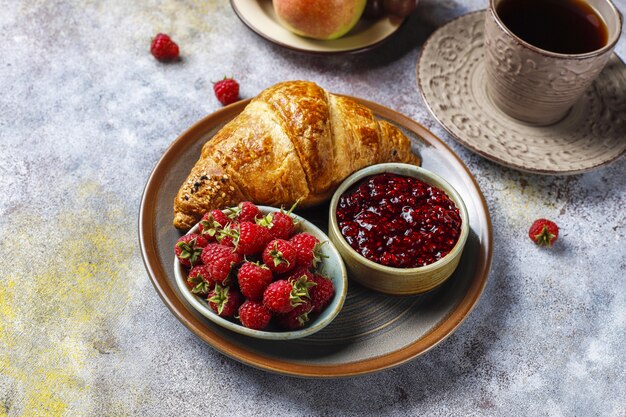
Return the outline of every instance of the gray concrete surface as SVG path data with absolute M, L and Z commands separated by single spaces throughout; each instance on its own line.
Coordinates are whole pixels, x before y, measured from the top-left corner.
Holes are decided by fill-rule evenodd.
M 469 152 L 445 133 L 428 113 L 415 85 L 415 64 L 422 43 L 433 30 L 453 17 L 485 7 L 486 1 L 425 0 L 395 39 L 384 47 L 365 55 L 337 57 L 307 57 L 270 44 L 249 31 L 235 16 L 226 0 L 106 1 L 0 0 L 0 311 L 0 416 L 42 415 L 335 416 L 370 415 L 425 416 L 626 416 L 625 344 L 626 340 L 626 157 L 595 172 L 567 177 L 540 177 L 503 168 Z M 405 365 L 378 374 L 341 380 L 304 380 L 264 373 L 226 358 L 196 338 L 169 311 L 153 290 L 141 260 L 136 239 L 138 204 L 149 172 L 171 141 L 196 120 L 221 107 L 213 96 L 211 81 L 232 74 L 241 81 L 242 97 L 250 97 L 271 84 L 288 79 L 310 79 L 335 92 L 364 97 L 398 110 L 430 128 L 456 151 L 475 175 L 488 201 L 494 226 L 495 251 L 490 281 L 478 306 L 456 333 L 430 352 Z M 538 250 L 525 235 L 530 222 L 540 216 L 554 218 L 562 227 L 562 238 L 552 251 Z M 161 31 L 170 33 L 181 46 L 183 62 L 167 65 L 156 62 L 148 52 L 151 36 Z M 626 41 L 622 38 L 616 50 L 626 59 Z M 618 0 L 617 7 L 626 12 L 626 0 Z

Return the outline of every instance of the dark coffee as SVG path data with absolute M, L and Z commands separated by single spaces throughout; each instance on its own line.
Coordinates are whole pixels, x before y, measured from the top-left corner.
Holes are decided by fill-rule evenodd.
M 567 54 L 578 54 L 590 52 L 601 48 L 607 44 L 608 38 L 608 30 L 602 19 L 588 3 L 582 0 L 502 0 L 496 7 L 497 14 L 506 27 L 521 39 L 536 47 L 553 52 Z

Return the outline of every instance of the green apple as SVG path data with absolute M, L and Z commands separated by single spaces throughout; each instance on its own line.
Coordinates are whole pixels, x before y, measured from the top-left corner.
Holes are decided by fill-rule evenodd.
M 273 0 L 273 6 L 279 21 L 285 28 L 299 35 L 316 39 L 329 40 L 336 39 L 344 35 L 354 27 L 360 18 L 365 8 L 367 0 Z

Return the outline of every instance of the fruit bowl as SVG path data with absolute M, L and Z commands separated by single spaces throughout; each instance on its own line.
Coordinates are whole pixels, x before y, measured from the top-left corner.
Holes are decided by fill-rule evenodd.
M 335 288 L 335 295 L 331 302 L 319 315 L 304 328 L 298 330 L 288 331 L 275 330 L 271 328 L 264 330 L 254 330 L 217 315 L 209 306 L 207 300 L 191 292 L 186 283 L 187 272 L 176 257 L 174 261 L 174 271 L 177 285 L 180 292 L 186 301 L 201 314 L 214 323 L 237 333 L 258 339 L 281 340 L 286 340 L 302 338 L 313 334 L 325 327 L 335 318 L 343 306 L 347 292 L 347 272 L 343 261 L 334 244 L 330 242 L 329 237 L 309 221 L 295 214 L 290 214 L 297 223 L 297 232 L 306 232 L 314 236 L 321 242 L 326 242 L 319 248 L 324 257 L 322 265 L 323 271 L 332 281 Z M 263 216 L 281 210 L 266 206 L 258 206 Z M 197 223 L 187 234 L 196 233 L 200 229 Z
M 396 163 L 388 163 L 370 166 L 355 173 L 346 179 L 335 192 L 330 203 L 329 216 L 329 237 L 336 246 L 346 265 L 350 278 L 373 290 L 392 295 L 412 295 L 427 292 L 437 287 L 450 277 L 458 265 L 469 233 L 469 221 L 466 207 L 458 192 L 447 182 L 439 176 L 422 168 L 412 165 Z M 435 261 L 423 266 L 403 268 L 383 265 L 366 258 L 351 246 L 342 234 L 337 216 L 337 210 L 342 195 L 353 188 L 358 183 L 365 178 L 384 173 L 389 173 L 417 179 L 444 192 L 447 197 L 457 206 L 461 224 L 457 240 L 446 255 Z

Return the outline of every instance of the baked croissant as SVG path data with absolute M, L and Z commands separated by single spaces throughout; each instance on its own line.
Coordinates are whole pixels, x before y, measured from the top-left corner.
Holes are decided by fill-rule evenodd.
M 201 155 L 177 194 L 174 203 L 174 227 L 187 230 L 198 222 L 204 213 L 213 209 L 234 206 L 245 200 L 264 205 L 289 207 L 301 197 L 300 207 L 312 206 L 327 200 L 342 181 L 350 174 L 368 165 L 385 162 L 403 162 L 419 165 L 419 158 L 411 152 L 409 139 L 388 122 L 376 119 L 372 111 L 350 99 L 329 93 L 314 83 L 303 81 L 282 82 L 263 91 L 235 118 L 227 124 L 203 146 Z

